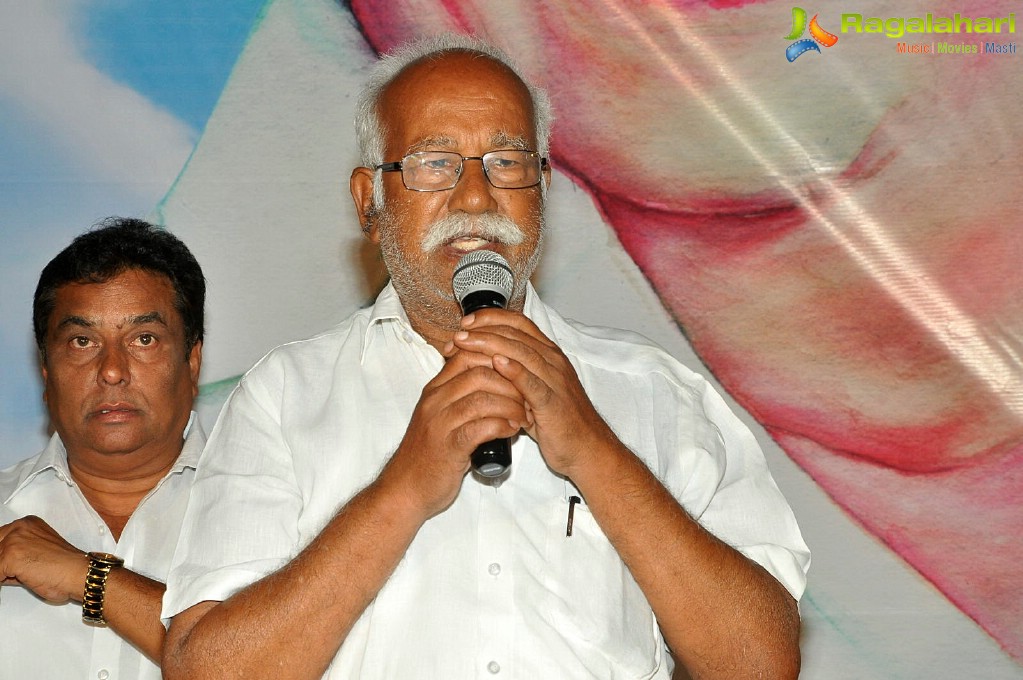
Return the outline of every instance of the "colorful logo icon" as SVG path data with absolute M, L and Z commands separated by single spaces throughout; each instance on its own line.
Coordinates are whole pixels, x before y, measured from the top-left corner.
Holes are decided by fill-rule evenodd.
M 821 28 L 817 21 L 818 15 L 814 15 L 807 26 L 807 13 L 804 9 L 797 7 L 792 7 L 792 32 L 784 39 L 797 41 L 787 47 L 785 52 L 787 60 L 791 63 L 801 55 L 811 50 L 821 53 L 819 45 L 830 47 L 836 44 L 839 37 Z M 808 28 L 811 38 L 799 39 Z

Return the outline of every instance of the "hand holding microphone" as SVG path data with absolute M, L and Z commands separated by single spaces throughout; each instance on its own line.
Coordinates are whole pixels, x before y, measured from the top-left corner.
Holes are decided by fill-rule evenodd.
M 505 308 L 511 296 L 514 280 L 512 271 L 506 260 L 499 254 L 486 250 L 477 250 L 462 256 L 455 267 L 452 284 L 454 293 L 465 315 L 487 308 Z M 471 456 L 471 467 L 481 476 L 492 478 L 504 474 L 511 464 L 511 448 L 509 439 L 503 438 L 490 441 L 478 446 Z

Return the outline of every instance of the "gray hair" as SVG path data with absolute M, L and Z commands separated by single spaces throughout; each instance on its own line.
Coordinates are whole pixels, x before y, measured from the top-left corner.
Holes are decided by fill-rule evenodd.
M 527 87 L 533 104 L 538 152 L 544 156 L 548 155 L 553 114 L 550 99 L 545 90 L 529 82 L 506 53 L 477 37 L 453 33 L 446 33 L 441 35 L 415 40 L 404 44 L 381 58 L 374 66 L 358 100 L 355 116 L 356 133 L 363 164 L 371 168 L 384 162 L 384 130 L 380 119 L 378 107 L 381 96 L 388 86 L 405 68 L 418 61 L 450 52 L 475 52 L 490 58 L 509 68 Z

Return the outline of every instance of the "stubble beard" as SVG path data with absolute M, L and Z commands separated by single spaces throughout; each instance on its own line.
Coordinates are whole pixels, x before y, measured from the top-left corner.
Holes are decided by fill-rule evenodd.
M 392 283 L 410 319 L 419 318 L 436 328 L 451 332 L 458 331 L 462 312 L 452 290 L 450 281 L 436 282 L 422 275 L 430 269 L 429 259 L 435 255 L 435 251 L 446 246 L 452 237 L 460 233 L 478 235 L 482 233 L 491 242 L 517 246 L 525 237 L 523 230 L 508 217 L 490 213 L 481 225 L 477 219 L 462 213 L 447 216 L 431 224 L 423 241 L 425 247 L 415 248 L 411 254 L 402 248 L 398 236 L 401 226 L 386 204 L 375 216 L 379 235 L 381 253 Z M 527 284 L 541 257 L 546 228 L 542 207 L 538 207 L 532 218 L 539 228 L 536 246 L 527 258 L 509 263 L 514 277 L 514 285 L 508 308 L 522 310 Z

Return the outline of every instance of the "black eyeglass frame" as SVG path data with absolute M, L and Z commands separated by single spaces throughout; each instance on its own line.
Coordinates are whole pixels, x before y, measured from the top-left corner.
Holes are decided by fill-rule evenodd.
M 548 158 L 540 156 L 539 152 L 523 149 L 497 149 L 488 152 L 478 157 L 466 157 L 456 152 L 438 151 L 428 151 L 414 152 L 405 156 L 399 161 L 384 163 L 375 166 L 374 170 L 385 172 L 401 172 L 402 182 L 407 190 L 428 193 L 453 190 L 461 178 L 465 160 L 480 160 L 486 179 L 494 188 L 515 190 L 531 188 L 539 185 L 543 178 L 543 172 L 549 168 Z M 449 187 L 436 189 L 418 189 L 410 187 L 406 183 L 402 164 L 410 157 L 421 153 L 446 153 L 459 156 L 461 160 L 456 174 L 454 183 Z M 517 187 L 501 187 L 495 184 L 490 176 L 484 159 L 493 154 L 510 151 L 523 152 L 540 158 L 540 173 L 536 182 L 525 186 Z

